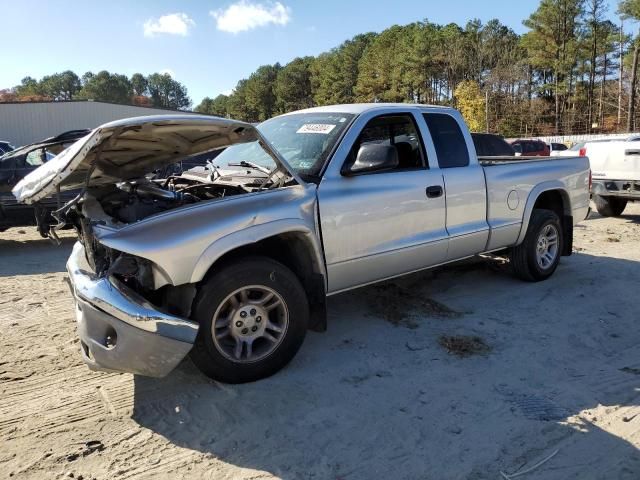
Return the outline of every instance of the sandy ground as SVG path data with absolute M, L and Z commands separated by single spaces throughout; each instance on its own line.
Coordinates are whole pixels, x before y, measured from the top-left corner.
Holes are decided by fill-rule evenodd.
M 64 264 L 73 241 L 70 237 L 58 248 L 39 238 L 33 229 L 13 229 L 0 235 L 0 478 L 66 478 L 85 479 L 155 478 L 250 479 L 281 477 L 287 479 L 503 479 L 500 473 L 522 472 L 555 453 L 552 458 L 520 479 L 640 479 L 640 205 L 631 205 L 622 219 L 604 219 L 595 214 L 576 230 L 575 255 L 564 260 L 553 278 L 540 284 L 522 283 L 482 262 L 445 268 L 330 298 L 328 333 L 311 333 L 292 365 L 268 380 L 240 386 L 220 385 L 203 377 L 188 360 L 164 380 L 116 374 L 91 373 L 80 361 L 70 296 L 65 281 Z M 472 335 L 489 346 L 483 353 L 462 358 L 448 352 L 438 341 L 444 335 Z

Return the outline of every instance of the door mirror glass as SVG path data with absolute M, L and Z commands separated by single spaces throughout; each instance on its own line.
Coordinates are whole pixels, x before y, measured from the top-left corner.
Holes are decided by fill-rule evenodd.
M 395 146 L 391 145 L 375 143 L 368 143 L 360 146 L 355 161 L 345 169 L 342 173 L 347 176 L 386 170 L 391 170 L 397 168 L 399 164 L 398 152 Z

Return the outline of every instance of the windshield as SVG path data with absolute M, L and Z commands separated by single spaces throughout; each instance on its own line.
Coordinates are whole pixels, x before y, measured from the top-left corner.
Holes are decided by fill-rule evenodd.
M 331 113 L 303 113 L 280 116 L 266 121 L 257 126 L 258 130 L 285 159 L 296 173 L 305 176 L 317 176 L 322 168 L 324 162 L 338 140 L 355 115 Z M 244 169 L 248 163 L 271 170 L 276 166 L 274 161 L 256 141 L 248 143 L 232 145 L 223 151 L 212 164 L 223 169 Z

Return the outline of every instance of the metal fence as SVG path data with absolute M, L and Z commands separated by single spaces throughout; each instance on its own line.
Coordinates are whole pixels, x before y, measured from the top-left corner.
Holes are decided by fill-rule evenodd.
M 640 137 L 640 133 L 624 133 L 620 134 L 588 134 L 566 135 L 535 137 L 526 137 L 529 138 L 539 140 L 549 143 L 561 143 L 571 145 L 582 142 L 606 139 L 612 139 L 623 140 L 629 137 L 635 136 Z M 513 139 L 509 139 L 509 141 L 516 140 L 515 138 Z

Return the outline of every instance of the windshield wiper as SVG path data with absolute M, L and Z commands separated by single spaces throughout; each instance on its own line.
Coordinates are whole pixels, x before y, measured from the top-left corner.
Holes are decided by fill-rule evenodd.
M 221 177 L 222 175 L 219 170 L 218 166 L 214 164 L 212 160 L 207 160 L 206 163 L 206 167 L 204 168 L 209 168 L 210 172 L 209 176 L 211 181 L 215 181 L 216 179 Z
M 238 166 L 247 168 L 251 168 L 262 172 L 266 174 L 270 174 L 271 172 L 270 170 L 266 168 L 252 162 L 242 161 L 235 163 L 228 163 L 228 166 Z

